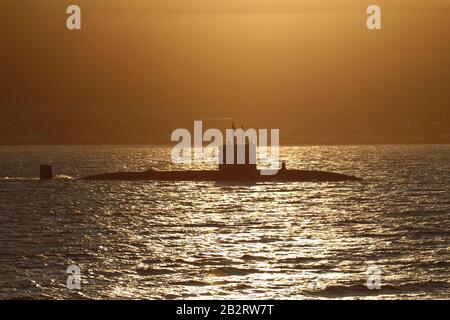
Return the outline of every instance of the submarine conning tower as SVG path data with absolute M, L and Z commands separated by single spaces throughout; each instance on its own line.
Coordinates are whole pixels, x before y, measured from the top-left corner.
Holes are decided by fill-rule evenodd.
M 244 131 L 242 126 L 242 131 L 236 131 L 233 123 L 233 139 L 226 141 L 226 144 L 221 146 L 219 149 L 219 171 L 222 173 L 237 175 L 253 175 L 257 173 L 256 154 L 256 144 L 245 137 Z

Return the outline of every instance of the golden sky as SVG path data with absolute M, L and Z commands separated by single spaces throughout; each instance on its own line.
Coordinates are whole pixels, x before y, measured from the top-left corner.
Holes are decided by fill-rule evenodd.
M 231 116 L 247 121 L 285 127 L 293 126 L 303 118 L 314 119 L 331 118 L 344 122 L 356 117 L 363 119 L 378 118 L 421 117 L 424 113 L 438 119 L 449 115 L 450 97 L 450 1 L 427 0 L 415 1 L 392 0 L 388 1 L 334 0 L 315 1 L 309 0 L 139 0 L 17 1 L 5 0 L 0 5 L 1 13 L 2 103 L 105 105 L 123 106 L 140 105 L 150 110 L 185 108 L 198 111 L 198 115 Z M 365 27 L 366 7 L 374 2 L 382 6 L 382 31 L 369 31 Z M 73 3 L 80 4 L 82 11 L 82 31 L 69 31 L 65 28 L 66 6 Z

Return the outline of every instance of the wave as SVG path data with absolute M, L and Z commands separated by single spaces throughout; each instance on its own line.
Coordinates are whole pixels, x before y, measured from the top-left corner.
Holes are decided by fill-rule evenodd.
M 40 181 L 40 178 L 36 177 L 0 177 L 0 181 L 13 181 L 11 182 L 18 181 Z M 77 179 L 73 177 L 68 175 L 56 175 L 53 180 L 74 180 Z
M 244 276 L 255 273 L 259 273 L 260 271 L 256 269 L 244 269 L 233 267 L 220 267 L 222 268 L 218 268 L 210 270 L 210 273 L 216 276 Z
M 385 213 L 385 215 L 390 216 L 401 217 L 410 216 L 414 217 L 415 216 L 420 216 L 441 215 L 447 215 L 449 214 L 448 210 L 444 210 L 444 209 L 440 210 L 438 209 L 426 208 L 428 209 L 418 210 L 405 210 L 403 211 L 401 210 L 393 212 L 389 212 Z
M 389 285 L 381 283 L 381 288 L 377 290 L 369 290 L 366 286 L 362 284 L 346 286 L 332 285 L 319 290 L 315 290 L 311 293 L 314 295 L 321 296 L 339 297 L 352 296 L 381 295 L 386 294 L 412 293 L 416 294 L 418 293 L 429 292 L 434 290 L 439 291 L 446 291 L 450 289 L 450 284 L 445 281 L 422 281 L 424 282 L 406 283 L 395 285 Z
M 150 275 L 159 275 L 172 274 L 176 272 L 176 271 L 170 269 L 148 268 L 137 268 L 135 271 L 140 275 L 145 275 L 143 276 Z
M 57 180 L 72 180 L 77 179 L 73 177 L 68 175 L 58 175 L 54 178 Z
M 293 257 L 291 258 L 287 258 L 279 259 L 276 261 L 277 263 L 288 264 L 308 263 L 310 263 L 315 262 L 323 260 L 322 258 L 310 257 Z
M 201 281 L 193 280 L 186 280 L 188 281 L 184 281 L 172 282 L 173 285 L 186 286 L 206 286 L 210 285 L 209 283 Z
M 245 254 L 239 258 L 245 261 L 264 261 L 271 260 L 267 257 L 259 256 L 255 255 Z
M 0 177 L 0 181 L 36 181 L 40 179 L 38 178 L 22 177 Z

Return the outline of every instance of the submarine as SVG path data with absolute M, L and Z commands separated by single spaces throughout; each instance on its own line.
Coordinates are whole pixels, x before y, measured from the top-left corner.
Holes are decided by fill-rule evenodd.
M 152 169 L 139 172 L 115 172 L 92 175 L 81 178 L 82 180 L 99 181 L 110 181 L 114 180 L 129 181 L 144 181 L 148 180 L 163 181 L 205 181 L 228 182 L 323 182 L 352 181 L 363 180 L 354 176 L 338 173 L 321 171 L 303 170 L 291 170 L 286 168 L 285 162 L 283 162 L 280 169 L 268 172 L 268 169 L 258 169 L 256 163 L 256 145 L 247 141 L 243 144 L 227 144 L 219 147 L 219 165 L 218 170 L 193 170 L 163 171 Z M 238 150 L 245 150 L 245 157 L 238 160 Z

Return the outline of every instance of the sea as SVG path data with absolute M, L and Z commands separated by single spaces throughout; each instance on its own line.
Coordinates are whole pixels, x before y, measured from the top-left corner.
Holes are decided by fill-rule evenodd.
M 84 181 L 77 178 L 92 174 L 124 170 L 137 171 L 151 168 L 169 170 L 214 168 L 215 164 L 176 165 L 171 162 L 171 148 L 166 146 L 0 146 L 0 299 L 450 299 L 450 145 L 358 145 L 354 146 L 289 146 L 281 148 L 280 154 L 288 169 L 324 170 L 359 176 L 363 181 L 336 182 L 242 183 L 225 182 Z M 39 181 L 39 165 L 52 162 L 55 180 Z

